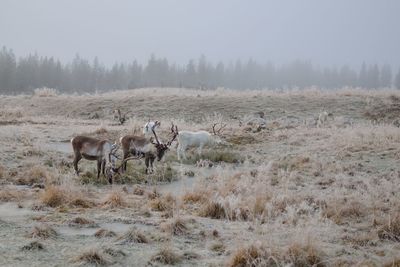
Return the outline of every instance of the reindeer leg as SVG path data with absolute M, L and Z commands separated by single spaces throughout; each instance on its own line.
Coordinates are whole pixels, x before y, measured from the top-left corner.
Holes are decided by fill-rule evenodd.
M 179 162 L 181 159 L 181 146 L 182 145 L 178 144 L 177 151 L 177 155 Z
M 101 166 L 102 166 L 101 170 L 102 168 L 102 173 L 105 177 L 105 168 L 106 162 L 107 161 L 103 160 Z
M 155 172 L 154 171 L 153 164 L 155 159 L 153 156 L 150 160 L 151 169 L 151 173 Z
M 74 168 L 76 175 L 78 175 L 79 177 L 78 163 L 82 158 L 81 154 L 79 153 L 75 153 L 75 155 L 73 163 Z
M 127 162 L 124 162 L 122 167 L 122 171 L 123 173 L 126 172 L 127 168 Z M 129 151 L 124 151 L 123 154 L 123 160 L 125 160 L 129 155 Z
M 102 164 L 103 160 L 99 159 L 101 160 L 97 160 L 97 179 L 101 178 L 100 177 L 100 174 L 102 166 Z
M 178 146 L 178 160 L 181 160 L 183 158 L 185 160 L 187 159 L 186 156 L 185 152 L 186 148 L 187 147 L 185 147 L 180 144 Z
M 198 149 L 198 154 L 200 157 L 202 153 L 202 149 L 203 145 L 201 144 Z
M 109 177 L 107 177 L 108 179 L 109 184 L 113 184 L 113 175 L 111 170 L 110 169 L 107 176 Z
M 145 161 L 146 169 L 145 174 L 146 174 L 150 173 L 148 172 L 150 159 L 148 155 L 145 156 Z

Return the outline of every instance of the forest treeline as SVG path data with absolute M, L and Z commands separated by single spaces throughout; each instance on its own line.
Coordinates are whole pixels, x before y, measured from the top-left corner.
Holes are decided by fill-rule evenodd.
M 101 64 L 97 58 L 91 62 L 77 55 L 70 63 L 63 63 L 51 57 L 44 57 L 34 54 L 17 58 L 11 49 L 4 47 L 0 50 L 0 94 L 16 94 L 32 92 L 36 88 L 46 87 L 54 88 L 63 93 L 104 91 L 122 89 L 130 89 L 146 87 L 177 87 L 211 89 L 222 87 L 237 89 L 245 89 L 284 88 L 317 86 L 323 88 L 337 88 L 346 86 L 368 88 L 396 87 L 400 89 L 400 71 L 393 73 L 390 65 L 379 66 L 375 64 L 369 65 L 362 63 L 360 70 L 355 70 L 346 65 L 339 68 L 333 67 L 316 67 L 311 62 L 298 60 L 288 64 L 277 66 L 271 63 L 261 64 L 251 59 L 246 61 L 237 60 L 236 62 L 227 64 L 222 63 L 212 64 L 203 55 L 197 60 L 191 60 L 185 65 L 170 64 L 166 58 L 158 58 L 152 55 L 146 64 L 141 64 L 136 61 L 129 63 L 116 63 L 111 68 Z

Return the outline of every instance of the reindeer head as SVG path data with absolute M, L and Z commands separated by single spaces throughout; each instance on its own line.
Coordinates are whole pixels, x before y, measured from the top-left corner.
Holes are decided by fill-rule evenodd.
M 115 143 L 111 145 L 111 147 L 108 157 L 109 163 L 111 167 L 111 168 L 115 168 L 116 160 L 117 162 L 118 157 L 116 153 L 118 151 L 119 147 L 116 143 Z
M 224 142 L 221 137 L 222 137 L 222 131 L 227 125 L 221 122 L 219 123 L 214 123 L 212 127 L 213 135 L 213 139 L 215 143 L 219 144 L 224 143 Z M 218 129 L 215 127 L 219 124 L 220 125 Z
M 163 157 L 166 151 L 168 150 L 172 143 L 175 139 L 178 134 L 178 128 L 172 124 L 171 131 L 173 135 L 170 141 L 169 140 L 166 144 L 159 142 L 159 140 L 154 129 L 155 129 L 156 125 L 156 124 L 152 127 L 152 131 L 156 141 L 155 143 L 151 137 L 150 141 L 155 145 L 156 151 L 157 149 L 156 156 L 158 161 L 160 161 Z
M 111 165 L 106 167 L 106 177 L 107 177 L 110 184 L 112 184 L 113 177 L 117 175 L 121 174 L 121 168 L 122 168 L 124 163 L 130 160 L 137 159 L 141 159 L 142 157 L 142 155 L 138 156 L 135 156 L 129 157 L 123 160 L 119 166 L 117 167 L 115 163 Z

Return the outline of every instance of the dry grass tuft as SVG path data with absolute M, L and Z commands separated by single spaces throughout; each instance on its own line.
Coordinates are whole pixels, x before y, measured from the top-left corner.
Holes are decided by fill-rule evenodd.
M 94 202 L 91 201 L 85 198 L 79 196 L 74 198 L 69 202 L 69 205 L 73 207 L 86 208 L 90 208 L 94 206 L 95 205 Z
M 312 266 L 321 267 L 325 266 L 325 263 L 323 263 L 322 254 L 316 247 L 311 244 L 303 245 L 297 243 L 293 243 L 288 249 L 285 257 L 288 262 L 293 266 L 300 266 L 298 267 L 307 266 Z
M 18 185 L 27 185 L 31 186 L 35 184 L 43 184 L 48 183 L 48 184 L 52 182 L 53 178 L 49 172 L 48 173 L 47 169 L 39 165 L 35 165 L 28 170 L 23 173 L 16 179 L 15 183 Z
M 97 230 L 94 235 L 95 237 L 100 238 L 111 237 L 115 237 L 116 235 L 116 233 L 110 230 L 105 229 L 101 228 L 102 229 Z
M 72 259 L 73 264 L 74 263 L 78 263 L 83 265 L 85 264 L 89 264 L 98 266 L 102 266 L 111 264 L 112 262 L 109 255 L 104 253 L 104 252 L 99 249 L 95 248 L 91 248 L 84 251 L 79 255 Z
M 215 252 L 220 255 L 224 253 L 226 249 L 225 245 L 220 241 L 215 241 L 217 242 L 213 242 L 210 246 L 210 250 L 214 251 Z
M 52 238 L 52 239 L 56 238 L 58 234 L 57 233 L 53 228 L 47 225 L 35 225 L 29 234 L 28 236 L 32 238 L 36 238 L 45 239 Z
M 42 250 L 44 249 L 44 245 L 41 243 L 37 241 L 33 241 L 29 243 L 30 244 L 25 245 L 20 249 L 22 250 L 26 250 L 30 251 L 35 250 Z
M 189 260 L 197 260 L 201 258 L 202 257 L 198 254 L 192 251 L 185 251 L 182 256 L 184 258 L 182 259 Z
M 151 257 L 151 261 L 155 261 L 158 262 L 162 264 L 170 265 L 174 265 L 180 263 L 182 260 L 182 256 L 173 251 L 169 248 L 162 248 L 161 250 Z
M 144 195 L 145 191 L 144 189 L 138 186 L 134 186 L 133 189 L 133 194 L 138 195 Z
M 322 257 L 322 253 L 315 247 L 312 244 L 302 245 L 295 242 L 286 249 L 272 250 L 262 245 L 252 245 L 240 248 L 233 254 L 227 266 L 234 267 L 240 267 L 271 266 L 290 266 L 303 267 L 312 266 L 321 267 L 325 266 Z
M 120 193 L 116 192 L 113 192 L 109 194 L 106 199 L 103 203 L 103 207 L 110 208 L 121 208 L 126 206 L 127 205 L 126 202 Z
M 226 218 L 226 213 L 224 208 L 221 204 L 217 202 L 212 201 L 205 204 L 204 204 L 199 213 L 199 216 L 203 217 L 207 217 L 215 219 L 222 219 Z
M 172 233 L 171 234 L 180 236 L 183 235 L 187 234 L 188 232 L 187 222 L 184 220 L 178 217 L 179 218 L 174 218 L 172 219 L 168 222 L 161 224 L 160 229 L 166 232 Z
M 400 242 L 400 213 L 395 214 L 397 215 L 391 216 L 390 216 L 386 223 L 378 230 L 378 235 L 380 239 L 385 240 L 390 240 Z
M 149 241 L 147 237 L 140 231 L 135 228 L 129 229 L 126 233 L 121 236 L 117 238 L 117 242 L 118 240 L 120 244 L 124 244 L 141 243 L 149 243 Z
M 275 259 L 266 248 L 262 247 L 263 246 L 249 245 L 251 246 L 239 248 L 236 252 L 234 252 L 231 258 L 226 265 L 229 267 L 245 267 L 268 266 L 278 266 L 274 259 Z
M 14 190 L 10 190 L 4 189 L 0 191 L 0 201 L 3 202 L 19 201 L 22 198 L 23 194 L 24 193 Z
M 324 210 L 324 215 L 328 218 L 332 219 L 335 223 L 340 224 L 342 223 L 344 219 L 349 218 L 359 218 L 366 215 L 367 210 L 365 206 L 365 205 L 360 202 L 353 200 L 355 201 L 345 201 L 343 200 L 338 202 L 334 201 L 328 202 L 326 207 Z
M 99 128 L 94 131 L 95 134 L 104 134 L 108 133 L 108 130 L 103 126 Z
M 167 196 L 161 196 L 151 200 L 150 202 L 150 206 L 152 210 L 157 211 L 169 211 L 173 210 L 173 209 L 176 204 L 176 199 L 170 194 L 165 195 Z
M 122 257 L 126 256 L 126 253 L 123 251 L 118 249 L 110 248 L 106 248 L 102 251 L 107 254 L 113 257 Z
M 46 205 L 47 206 L 54 207 L 58 207 L 66 203 L 67 203 L 68 196 L 67 195 L 65 191 L 59 187 L 55 186 L 48 186 L 42 194 L 40 198 L 42 203 Z
M 94 227 L 98 225 L 94 222 L 96 221 L 91 220 L 81 217 L 77 217 L 69 221 L 68 225 L 71 226 L 76 226 L 80 227 L 83 226 L 90 227 Z
M 193 192 L 188 192 L 183 195 L 182 199 L 184 203 L 204 203 L 208 200 L 206 192 L 200 191 L 195 191 Z
M 265 196 L 261 195 L 263 196 L 256 196 L 253 207 L 253 214 L 256 216 L 263 216 L 266 211 L 266 205 L 269 200 L 269 198 Z
M 6 168 L 2 165 L 0 163 L 0 179 L 6 178 L 5 177 L 7 173 L 7 172 Z
M 151 200 L 154 199 L 161 197 L 161 195 L 156 189 L 155 187 L 152 191 L 147 191 L 146 194 L 147 198 Z
M 400 258 L 395 258 L 393 259 L 388 261 L 381 266 L 385 267 L 400 267 Z
M 343 240 L 348 243 L 349 243 L 354 247 L 360 246 L 361 247 L 365 247 L 371 245 L 376 245 L 376 240 L 378 239 L 376 235 L 377 234 L 369 233 L 363 233 L 352 235 L 346 235 L 342 237 L 342 241 Z

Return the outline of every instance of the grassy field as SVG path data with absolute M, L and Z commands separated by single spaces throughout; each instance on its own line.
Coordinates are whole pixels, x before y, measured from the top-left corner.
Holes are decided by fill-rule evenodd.
M 221 89 L 214 91 L 200 91 L 170 88 L 156 88 L 123 91 L 94 95 L 58 95 L 53 91 L 36 91 L 35 95 L 0 96 L 0 266 L 30 266 L 57 265 L 161 266 L 166 264 L 185 266 L 400 266 L 400 120 L 400 92 L 392 90 L 372 91 L 345 88 L 333 91 L 324 91 L 313 88 L 300 91 L 250 91 L 240 92 Z M 160 137 L 166 141 L 171 121 L 181 130 L 211 130 L 212 123 L 221 122 L 228 124 L 222 133 L 225 144 L 207 148 L 201 156 L 188 150 L 189 159 L 181 163 L 177 159 L 175 144 L 162 162 L 155 162 L 155 174 L 145 176 L 143 161 L 129 162 L 127 174 L 115 178 L 114 185 L 108 185 L 105 178 L 97 180 L 95 174 L 96 163 L 84 160 L 80 161 L 81 177 L 75 176 L 72 167 L 72 150 L 69 140 L 78 134 L 118 141 L 123 134 L 138 133 L 148 119 L 161 121 Z M 122 126 L 113 119 L 113 111 L 118 107 L 130 119 Z M 317 123 L 318 116 L 323 110 L 332 114 L 325 123 Z M 256 112 L 264 112 L 265 119 L 258 118 Z

